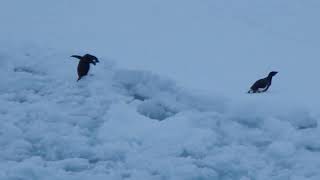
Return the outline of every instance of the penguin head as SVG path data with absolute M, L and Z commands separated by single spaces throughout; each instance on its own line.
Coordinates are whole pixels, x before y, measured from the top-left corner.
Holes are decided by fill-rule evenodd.
M 268 77 L 272 77 L 276 75 L 278 72 L 276 71 L 271 71 L 268 76 Z
M 84 60 L 85 58 L 88 62 L 93 64 L 96 65 L 96 63 L 100 63 L 99 62 L 98 58 L 94 56 L 89 54 L 85 54 L 83 57 Z
M 83 62 L 91 63 L 95 65 L 97 64 L 95 63 L 99 63 L 99 62 L 98 58 L 94 56 L 89 54 L 85 54 L 84 56 L 74 55 L 70 56 L 76 58 Z

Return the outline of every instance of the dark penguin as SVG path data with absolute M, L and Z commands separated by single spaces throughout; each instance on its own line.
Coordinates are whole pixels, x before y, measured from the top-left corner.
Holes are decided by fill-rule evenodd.
M 99 62 L 98 58 L 94 56 L 89 54 L 85 54 L 84 56 L 74 55 L 70 56 L 76 58 L 78 58 L 80 60 L 77 68 L 78 76 L 78 80 L 76 81 L 78 81 L 89 72 L 90 67 L 90 63 L 92 63 L 94 65 Z
M 249 93 L 257 93 L 266 92 L 269 88 L 271 85 L 272 81 L 272 77 L 276 75 L 279 72 L 273 71 L 271 72 L 270 72 L 268 76 L 264 78 L 257 81 L 253 84 L 248 92 Z

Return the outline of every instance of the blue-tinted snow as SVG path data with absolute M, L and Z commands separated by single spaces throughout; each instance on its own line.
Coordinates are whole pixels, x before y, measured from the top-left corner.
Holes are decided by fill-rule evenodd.
M 142 0 L 134 1 L 105 1 L 91 0 L 50 1 L 34 0 L 26 1 L 4 0 L 0 7 L 0 19 L 2 23 L 0 30 L 0 180 L 61 180 L 118 179 L 175 180 L 179 179 L 206 180 L 305 180 L 318 180 L 320 176 L 320 133 L 318 125 L 320 117 L 318 95 L 320 88 L 318 84 L 319 35 L 320 27 L 318 23 L 320 3 L 316 1 L 287 0 L 283 1 L 272 0 L 267 2 L 245 0 L 187 1 L 183 0 L 171 1 Z M 69 55 L 91 53 L 99 57 L 101 62 L 91 68 L 90 75 L 77 83 L 76 71 L 77 61 Z M 245 93 L 254 81 L 266 75 L 271 70 L 279 71 L 268 93 L 251 95 Z

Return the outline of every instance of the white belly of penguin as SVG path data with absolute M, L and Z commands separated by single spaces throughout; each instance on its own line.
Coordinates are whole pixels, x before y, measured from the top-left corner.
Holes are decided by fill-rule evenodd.
M 258 92 L 262 92 L 266 90 L 268 87 L 267 85 L 266 87 L 262 88 L 258 88 L 257 92 L 258 90 Z

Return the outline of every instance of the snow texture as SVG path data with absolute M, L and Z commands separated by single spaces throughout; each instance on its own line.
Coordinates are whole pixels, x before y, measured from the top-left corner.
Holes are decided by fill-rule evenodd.
M 320 135 L 319 122 L 320 114 L 317 97 L 320 87 L 318 83 L 319 35 L 320 26 L 316 23 L 320 16 L 319 9 L 320 3 L 316 1 L 303 2 L 298 0 L 242 1 L 231 0 L 177 1 L 164 0 L 111 1 L 60 0 L 52 1 L 35 0 L 25 1 L 4 0 L 0 7 L 0 19 L 3 24 L 0 30 L 0 180 L 216 180 L 320 180 Z M 91 67 L 89 75 L 77 82 L 76 68 L 78 61 L 69 55 L 90 53 L 99 57 L 100 63 Z M 268 93 L 250 95 L 245 93 L 254 81 L 267 75 L 270 70 L 279 70 Z
M 178 86 L 174 81 L 145 71 L 119 69 L 108 59 L 100 58 L 101 63 L 93 67 L 90 75 L 77 83 L 75 69 L 77 62 L 58 52 L 42 51 L 40 55 L 17 53 L 2 53 L 1 80 L 0 98 L 1 102 L 0 110 L 1 116 L 0 135 L 0 179 L 6 180 L 17 179 L 39 179 L 43 180 L 70 179 L 215 179 L 223 180 L 240 179 L 316 179 L 320 177 L 319 171 L 320 160 L 318 156 L 320 151 L 318 119 L 303 109 L 278 111 L 263 105 L 240 105 L 234 104 L 225 98 L 196 94 Z M 65 65 L 60 66 L 62 60 Z

